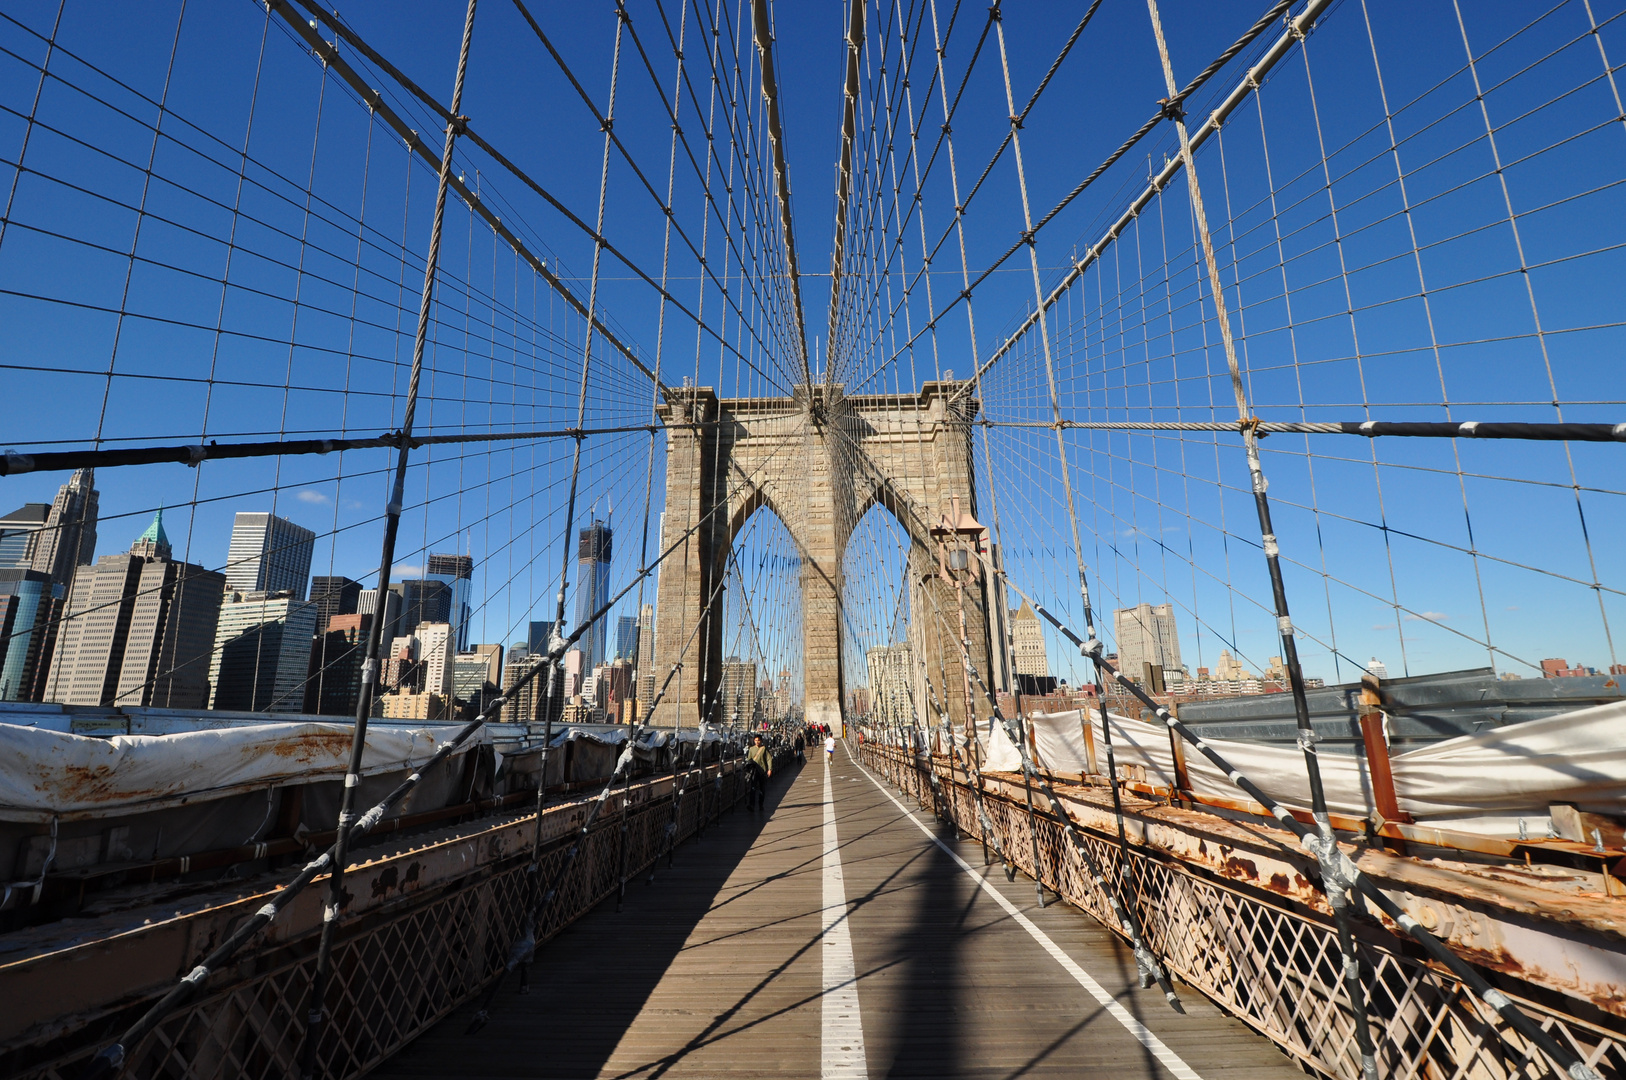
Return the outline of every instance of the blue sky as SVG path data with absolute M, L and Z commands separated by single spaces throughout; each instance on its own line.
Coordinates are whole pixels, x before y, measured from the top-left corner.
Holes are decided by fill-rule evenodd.
M 58 40 L 90 66 L 58 54 L 31 139 L 0 253 L 5 383 L 13 400 L 3 444 L 20 448 L 101 438 L 173 441 L 300 431 L 380 432 L 397 424 L 418 281 L 394 244 L 422 254 L 434 179 L 251 2 L 188 6 L 111 7 L 69 0 Z M 1582 5 L 1474 4 L 1464 17 L 1475 71 L 1451 6 L 1342 2 L 1287 64 L 1198 157 L 1254 408 L 1267 419 L 1445 418 L 1553 419 L 1620 421 L 1621 189 L 1626 143 L 1603 61 L 1626 56 L 1617 6 L 1592 6 L 1604 29 L 1589 40 Z M 1486 638 L 1513 657 L 1609 664 L 1603 614 L 1622 619 L 1618 446 L 1412 443 L 1275 436 L 1264 444 L 1295 613 L 1306 631 L 1310 674 L 1349 677 L 1328 652 L 1420 671 L 1487 663 Z M 1238 440 L 1068 433 L 1067 451 L 1096 606 L 1174 601 L 1191 666 L 1233 647 L 1258 670 L 1276 650 Z M 1063 407 L 1070 419 L 1235 419 L 1204 278 L 1194 258 L 1187 191 L 1178 179 L 1069 296 L 1050 326 Z M 442 290 L 419 425 L 441 430 L 566 426 L 574 421 L 582 328 L 459 204 L 449 210 L 443 265 L 477 294 Z M 232 511 L 270 508 L 324 533 L 315 569 L 363 577 L 375 564 L 386 452 L 328 458 L 128 469 L 102 475 L 102 553 L 122 548 L 161 503 L 176 545 L 210 566 L 223 561 Z M 430 550 L 474 551 L 486 641 L 552 609 L 570 444 L 423 454 L 398 560 L 411 568 Z M 480 132 L 584 220 L 596 216 L 602 131 L 511 5 L 486 2 L 477 20 L 464 111 Z M 1022 138 L 1029 196 L 1042 214 L 1153 111 L 1164 90 L 1144 3 L 1107 0 L 1028 119 Z M 839 3 L 793 3 L 775 11 L 778 69 L 809 338 L 826 335 L 846 13 Z M 707 283 L 707 319 L 739 356 L 656 299 L 621 263 L 605 260 L 596 298 L 646 363 L 734 394 L 779 394 L 789 360 L 753 347 Z M 1050 431 L 996 429 L 979 514 L 999 499 L 1007 558 L 1028 588 L 1076 615 L 1070 533 Z M 407 3 L 347 8 L 350 25 L 433 95 L 448 98 L 462 14 L 456 5 Z M 1045 229 L 1036 248 L 1046 291 L 1074 252 L 1094 243 L 1175 145 L 1166 124 Z M 458 159 L 471 185 L 583 297 L 590 290 L 591 241 L 517 182 L 472 152 Z M 579 513 L 616 511 L 620 585 L 641 545 L 650 438 L 637 432 L 588 440 Z M 973 365 L 963 309 L 908 351 L 899 338 L 925 322 L 925 287 L 859 370 L 889 390 Z M 0 147 L 16 162 L 42 59 L 55 3 L 12 4 L 0 35 L 17 57 L 0 64 Z M 637 48 L 624 36 L 614 129 L 657 190 L 665 187 L 670 127 Z M 612 5 L 531 7 L 593 100 L 605 108 L 616 32 Z M 953 134 L 961 187 L 979 173 L 1008 127 L 1000 67 L 989 51 L 968 79 Z M 1013 92 L 1020 109 L 1085 7 L 1075 5 L 1013 6 L 1004 17 Z M 1162 14 L 1177 80 L 1184 82 L 1257 16 L 1252 6 L 1166 3 Z M 630 166 L 612 158 L 604 231 L 637 265 L 659 272 L 665 219 Z M 1022 228 L 1014 165 L 1007 151 L 966 214 L 967 259 L 974 273 L 1004 251 Z M 1005 422 L 1049 419 L 1043 357 L 1032 334 L 988 376 L 988 415 Z M 646 423 L 649 385 L 599 344 L 585 412 L 590 426 Z M 1032 309 L 1033 283 L 1021 254 L 976 291 L 979 359 Z M 654 4 L 629 5 L 663 91 L 673 85 L 672 47 Z M 944 61 L 956 86 L 986 15 L 982 5 L 961 7 Z M 954 202 L 940 161 L 922 193 L 929 235 L 946 230 Z M 699 184 L 679 161 L 674 220 L 699 243 Z M 670 291 L 695 311 L 702 268 L 675 240 Z M 959 250 L 951 239 L 932 267 L 935 307 L 959 291 Z M 8 478 L 11 502 L 48 501 L 63 476 Z M 914 224 L 891 282 L 893 303 L 920 263 Z M 1478 73 L 1504 169 L 1496 174 L 1471 86 Z M 1228 68 L 1190 108 L 1194 126 L 1240 73 Z M 394 90 L 394 105 L 436 143 L 434 118 Z M 156 150 L 148 127 L 167 77 L 170 114 Z M 925 134 L 942 123 L 937 104 L 915 100 Z M 909 89 L 924 96 L 931 80 L 923 48 Z M 687 10 L 686 55 L 698 66 L 694 8 Z M 128 260 L 137 204 L 145 205 L 134 270 Z M 1399 213 L 1398 155 L 1413 210 Z M 1380 91 L 1387 94 L 1399 149 L 1392 152 Z M 237 185 L 246 131 L 252 184 Z M 343 223 L 363 218 L 362 255 Z M 1339 217 L 1328 214 L 1323 147 Z M 336 212 L 305 207 L 307 185 Z

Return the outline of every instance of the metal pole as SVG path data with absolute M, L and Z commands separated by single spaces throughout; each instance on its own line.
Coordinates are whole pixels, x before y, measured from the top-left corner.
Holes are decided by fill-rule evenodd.
M 1225 302 L 1224 291 L 1191 147 L 1156 0 L 1147 0 L 1168 94 L 1165 106 L 1179 136 L 1189 193 L 1238 412 L 1271 584 L 1276 618 L 1296 714 L 1298 741 L 1304 755 L 1318 837 L 1313 850 L 1320 864 L 1333 912 L 1342 963 L 1342 978 L 1349 997 L 1364 1080 L 1378 1080 L 1378 1069 L 1349 915 L 1350 884 L 1343 881 L 1338 862 L 1339 850 L 1330 825 L 1302 673 L 1293 631 L 1258 447 L 1258 432 L 1250 425 L 1249 409 Z
M 429 318 L 433 301 L 454 142 L 467 121 L 460 112 L 477 1 L 468 0 L 451 103 L 452 116 L 446 124 L 431 231 L 414 340 L 413 354 L 391 496 L 385 508 L 385 522 L 374 616 L 368 632 L 350 757 L 341 797 L 327 899 L 307 1007 L 305 1044 L 302 1051 L 301 1074 L 308 1080 L 316 1075 L 318 1045 L 325 1030 L 327 993 L 331 975 L 334 934 L 343 897 L 343 880 L 365 747 L 367 725 L 375 695 L 381 635 L 388 608 L 387 597 L 402 510 L 411 436 L 419 391 Z

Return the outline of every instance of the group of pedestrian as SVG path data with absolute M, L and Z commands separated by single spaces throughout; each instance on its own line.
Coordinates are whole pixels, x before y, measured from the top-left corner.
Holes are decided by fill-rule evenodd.
M 747 749 L 748 777 L 747 809 L 754 812 L 760 811 L 765 807 L 766 787 L 773 774 L 773 756 L 762 734 L 752 736 L 752 745 Z M 833 759 L 837 739 L 828 724 L 810 724 L 797 732 L 792 742 L 794 757 L 798 766 L 806 764 L 806 748 L 822 737 L 828 765 Z

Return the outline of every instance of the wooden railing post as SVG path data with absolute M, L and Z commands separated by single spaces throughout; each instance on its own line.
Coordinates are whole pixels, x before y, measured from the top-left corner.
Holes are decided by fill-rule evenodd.
M 1081 729 L 1084 741 L 1085 755 L 1086 775 L 1099 775 L 1100 769 L 1098 764 L 1092 724 L 1090 718 L 1091 710 L 1081 707 L 1080 712 Z
M 1368 674 L 1362 677 L 1359 722 L 1364 746 L 1376 820 L 1372 822 L 1374 832 L 1381 832 L 1384 822 L 1406 823 L 1412 820 L 1409 815 L 1400 810 L 1395 790 L 1388 744 L 1384 729 L 1384 715 L 1381 709 L 1381 698 L 1376 677 Z M 1402 854 L 1406 851 L 1404 841 L 1386 837 L 1386 843 Z
M 1167 730 L 1171 749 L 1174 773 L 1175 794 L 1178 801 L 1185 803 L 1190 793 L 1190 781 L 1186 763 L 1183 738 L 1172 727 Z M 1174 715 L 1178 716 L 1178 705 L 1171 702 L 1169 709 Z

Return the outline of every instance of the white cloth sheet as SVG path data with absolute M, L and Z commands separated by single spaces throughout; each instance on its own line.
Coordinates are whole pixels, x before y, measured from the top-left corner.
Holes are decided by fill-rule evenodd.
M 1446 740 L 1390 757 L 1398 806 L 1420 823 L 1513 838 L 1519 817 L 1527 817 L 1532 836 L 1544 835 L 1549 804 L 1572 803 L 1586 811 L 1619 813 L 1626 804 L 1626 703 L 1617 702 Z M 1309 791 L 1303 755 L 1298 748 L 1214 739 L 1207 740 L 1222 757 L 1274 799 L 1294 808 L 1309 809 Z M 1147 782 L 1174 787 L 1173 754 L 1165 726 L 1111 714 L 1115 758 L 1121 776 L 1126 766 L 1144 769 Z M 1084 773 L 1087 758 L 1080 711 L 1031 716 L 1039 766 L 1060 773 Z M 1366 818 L 1374 810 L 1365 758 L 1330 752 L 1318 756 L 1330 811 Z M 1196 794 L 1244 801 L 1249 797 L 1194 747 L 1185 744 L 1184 755 L 1191 786 Z M 988 771 L 1014 772 L 1021 768 L 1018 752 L 997 724 L 991 740 L 984 725 L 979 732 Z M 1106 748 L 1098 710 L 1086 716 L 1093 729 L 1098 769 L 1106 769 Z
M 352 739 L 351 724 L 305 722 L 260 724 L 154 736 L 91 737 L 0 723 L 0 820 L 37 820 L 42 814 L 121 813 L 220 797 L 228 794 L 286 783 L 341 779 L 346 773 Z M 459 730 L 457 726 L 421 727 L 382 725 L 368 727 L 362 767 L 364 777 L 421 765 Z M 483 742 L 483 731 L 459 746 L 459 754 Z

